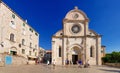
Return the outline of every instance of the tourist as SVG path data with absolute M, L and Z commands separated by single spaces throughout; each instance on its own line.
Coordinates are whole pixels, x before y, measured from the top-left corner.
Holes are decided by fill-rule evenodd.
M 73 65 L 73 63 L 71 59 L 70 61 L 70 65 Z
M 67 58 L 65 61 L 66 67 L 68 67 L 69 61 Z
M 78 62 L 78 67 L 81 68 L 82 68 L 82 61 L 80 59 Z
M 48 59 L 47 61 L 47 65 L 51 64 L 50 63 Z

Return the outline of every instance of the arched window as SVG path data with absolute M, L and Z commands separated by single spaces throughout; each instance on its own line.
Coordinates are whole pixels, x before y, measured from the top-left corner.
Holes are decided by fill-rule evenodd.
M 15 29 L 16 27 L 15 22 L 13 21 L 11 21 L 10 24 L 11 27 Z
M 22 39 L 22 45 L 25 45 L 25 39 Z
M 59 45 L 59 57 L 61 57 L 61 47 Z
M 91 46 L 90 49 L 90 57 L 93 57 L 93 46 Z
M 10 35 L 10 41 L 14 41 L 14 34 L 12 32 Z

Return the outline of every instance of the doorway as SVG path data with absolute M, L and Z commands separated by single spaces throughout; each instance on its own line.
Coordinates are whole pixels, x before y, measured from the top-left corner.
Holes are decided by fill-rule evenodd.
M 17 52 L 15 51 L 10 51 L 10 54 L 13 55 L 17 55 Z
M 72 55 L 72 60 L 73 64 L 77 64 L 78 59 L 78 55 Z

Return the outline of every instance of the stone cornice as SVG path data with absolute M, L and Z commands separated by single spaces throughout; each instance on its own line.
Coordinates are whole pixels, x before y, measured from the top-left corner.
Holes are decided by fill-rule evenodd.
M 73 20 L 63 19 L 63 24 L 66 23 L 70 22 L 71 24 L 71 22 L 74 23 L 81 23 L 85 24 L 85 22 L 89 22 L 89 19 L 81 20 Z
M 69 36 L 63 35 L 65 36 L 52 36 L 52 38 L 83 38 L 87 37 L 85 38 L 89 37 L 98 38 L 96 37 L 101 37 L 101 35 L 92 36 L 88 35 L 84 36 Z

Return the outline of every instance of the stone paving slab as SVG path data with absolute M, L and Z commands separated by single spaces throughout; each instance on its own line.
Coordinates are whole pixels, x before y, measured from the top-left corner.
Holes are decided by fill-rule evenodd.
M 56 66 L 54 70 L 52 66 L 53 65 L 47 65 L 43 64 L 41 65 L 22 65 L 16 66 L 14 65 L 10 66 L 0 67 L 0 73 L 120 73 L 120 68 L 116 68 L 104 66 L 92 66 L 89 68 L 78 68 L 78 66 L 67 66 L 69 67 L 61 66 Z

